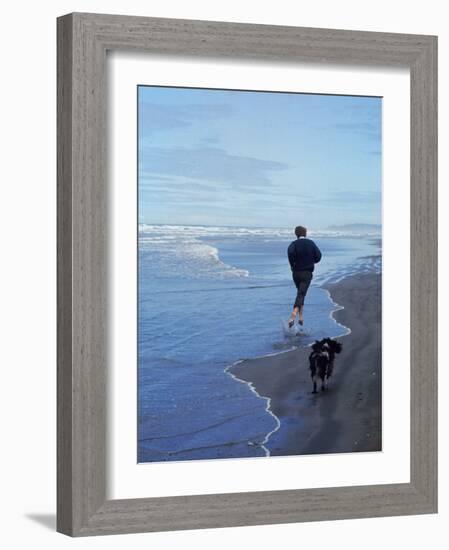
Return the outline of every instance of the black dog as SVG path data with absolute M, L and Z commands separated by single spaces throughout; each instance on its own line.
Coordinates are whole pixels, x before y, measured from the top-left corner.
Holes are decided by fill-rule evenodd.
M 313 393 L 317 393 L 317 382 L 319 377 L 321 380 L 321 388 L 323 392 L 326 388 L 326 380 L 329 379 L 333 372 L 335 355 L 340 353 L 342 350 L 342 344 L 330 338 L 325 338 L 320 341 L 316 341 L 312 346 L 312 351 L 309 357 L 309 363 L 313 385 Z

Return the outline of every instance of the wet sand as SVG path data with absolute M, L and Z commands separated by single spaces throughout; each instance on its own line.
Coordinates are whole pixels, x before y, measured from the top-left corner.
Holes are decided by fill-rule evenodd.
M 243 361 L 229 369 L 234 376 L 252 384 L 258 394 L 271 399 L 270 410 L 280 419 L 280 428 L 270 438 L 266 446 L 272 455 L 290 455 L 328 453 L 381 451 L 381 274 L 362 274 L 348 277 L 342 281 L 325 287 L 331 294 L 333 301 L 344 308 L 333 313 L 334 319 L 351 329 L 351 333 L 338 339 L 343 345 L 342 353 L 336 356 L 333 375 L 326 391 L 313 394 L 308 359 L 310 348 L 303 348 L 277 355 Z M 304 313 L 307 321 L 307 302 Z

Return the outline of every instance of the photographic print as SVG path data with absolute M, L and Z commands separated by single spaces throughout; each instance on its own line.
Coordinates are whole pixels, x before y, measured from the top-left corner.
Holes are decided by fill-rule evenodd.
M 137 459 L 138 463 L 214 459 L 269 458 L 296 455 L 382 451 L 382 369 L 381 338 L 382 320 L 382 97 L 174 87 L 141 85 L 137 87 L 138 147 L 138 406 Z

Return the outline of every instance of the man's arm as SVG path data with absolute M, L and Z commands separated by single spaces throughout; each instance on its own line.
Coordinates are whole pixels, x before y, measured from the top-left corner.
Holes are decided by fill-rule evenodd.
M 295 244 L 294 242 L 290 244 L 288 248 L 288 258 L 290 266 L 292 271 L 294 270 L 295 260 Z
M 313 242 L 314 246 L 314 252 L 315 258 L 314 262 L 317 263 L 321 261 L 322 255 L 320 250 L 316 244 L 314 243 Z

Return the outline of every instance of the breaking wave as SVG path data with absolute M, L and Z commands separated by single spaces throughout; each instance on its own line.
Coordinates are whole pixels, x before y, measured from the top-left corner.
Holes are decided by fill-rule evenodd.
M 161 225 L 139 224 L 139 232 L 155 240 L 162 238 L 168 240 L 183 237 L 199 238 L 204 237 L 237 237 L 244 238 L 263 237 L 267 240 L 277 240 L 281 237 L 290 240 L 294 238 L 292 229 L 282 228 L 244 227 L 199 226 L 177 225 Z M 380 237 L 379 231 L 367 231 L 363 232 L 359 231 L 337 230 L 310 230 L 307 234 L 311 237 L 326 237 L 330 238 L 335 237 L 352 237 L 356 238 L 365 237 Z
M 152 261 L 156 263 L 159 270 L 165 273 L 171 273 L 176 276 L 187 276 L 191 278 L 240 278 L 249 276 L 249 271 L 227 264 L 220 259 L 218 249 L 214 246 L 200 240 L 198 232 L 186 230 L 181 226 L 146 226 L 139 226 L 139 246 L 142 251 L 152 251 Z

